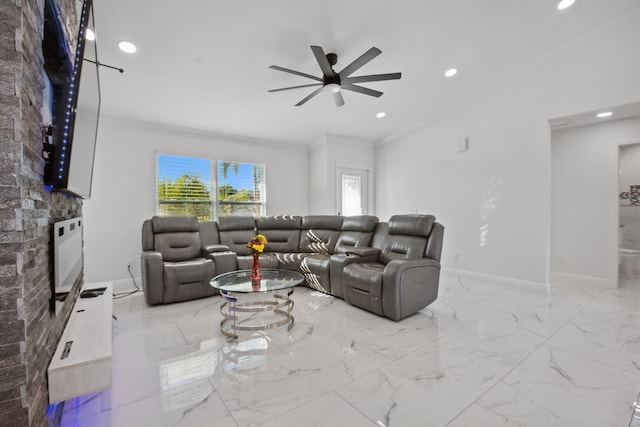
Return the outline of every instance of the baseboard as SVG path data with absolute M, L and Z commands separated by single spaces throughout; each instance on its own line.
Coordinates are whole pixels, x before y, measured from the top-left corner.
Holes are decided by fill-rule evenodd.
M 590 285 L 598 287 L 611 288 L 616 288 L 617 284 L 611 279 L 604 278 L 591 276 L 587 276 L 568 273 L 560 272 L 550 272 L 550 283 L 562 283 L 569 284 L 573 283 L 585 285 Z
M 113 290 L 114 294 L 117 294 L 129 292 L 136 290 L 136 288 L 134 284 L 133 279 L 129 278 L 130 279 L 112 280 L 111 281 L 113 284 Z M 138 287 L 141 288 L 141 278 L 136 276 L 135 281 Z
M 446 267 L 442 267 L 441 271 L 443 275 L 447 276 L 464 278 L 472 280 L 476 280 L 494 284 L 525 287 L 536 290 L 546 289 L 549 286 L 545 283 L 526 281 L 518 279 L 492 275 Z

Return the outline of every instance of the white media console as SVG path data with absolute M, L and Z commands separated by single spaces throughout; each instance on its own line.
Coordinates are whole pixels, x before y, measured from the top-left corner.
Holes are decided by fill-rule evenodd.
M 81 292 L 99 288 L 105 288 L 101 295 L 87 298 L 78 297 L 72 311 L 48 369 L 49 397 L 49 403 L 60 402 L 78 396 L 112 387 L 112 304 L 113 286 L 111 282 L 83 284 Z

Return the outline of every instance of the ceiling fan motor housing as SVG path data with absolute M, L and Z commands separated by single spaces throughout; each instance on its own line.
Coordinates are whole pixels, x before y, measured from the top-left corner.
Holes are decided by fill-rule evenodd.
M 329 53 L 325 55 L 333 73 L 333 76 L 323 75 L 323 86 L 326 86 L 330 84 L 335 84 L 340 85 L 341 83 L 340 77 L 338 73 L 333 70 L 333 66 L 337 64 L 337 55 L 334 53 Z
M 337 54 L 333 53 L 329 53 L 325 55 L 328 61 L 331 66 L 332 67 L 337 64 Z

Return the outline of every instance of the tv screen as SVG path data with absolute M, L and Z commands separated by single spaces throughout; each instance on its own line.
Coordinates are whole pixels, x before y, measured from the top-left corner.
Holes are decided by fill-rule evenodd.
M 83 198 L 89 198 L 91 194 L 92 177 L 100 107 L 99 65 L 96 41 L 87 39 L 87 29 L 96 34 L 93 16 L 92 0 L 84 0 L 78 15 L 79 27 L 74 59 L 69 54 L 69 44 L 62 28 L 60 11 L 55 0 L 45 0 L 45 35 L 43 46 L 45 57 L 45 69 L 51 84 L 51 101 L 52 121 L 48 136 L 52 139 L 51 144 L 45 143 L 43 155 L 45 159 L 45 168 L 44 181 L 52 190 L 64 191 Z

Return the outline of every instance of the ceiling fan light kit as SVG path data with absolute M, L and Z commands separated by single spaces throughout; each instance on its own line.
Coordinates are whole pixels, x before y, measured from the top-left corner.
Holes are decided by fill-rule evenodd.
M 401 73 L 392 73 L 373 75 L 358 76 L 350 77 L 353 73 L 365 65 L 380 54 L 381 52 L 378 48 L 373 47 L 352 62 L 339 72 L 334 71 L 333 67 L 337 62 L 337 55 L 334 53 L 325 54 L 321 46 L 311 46 L 311 49 L 322 72 L 322 77 L 319 77 L 282 67 L 273 65 L 268 68 L 280 71 L 285 72 L 318 81 L 318 83 L 294 86 L 269 90 L 269 92 L 275 92 L 310 87 L 321 86 L 297 103 L 295 106 L 301 106 L 315 96 L 324 91 L 331 94 L 337 106 L 344 106 L 344 100 L 341 93 L 342 90 L 346 90 L 376 97 L 382 96 L 382 92 L 354 84 L 359 83 L 400 79 Z

